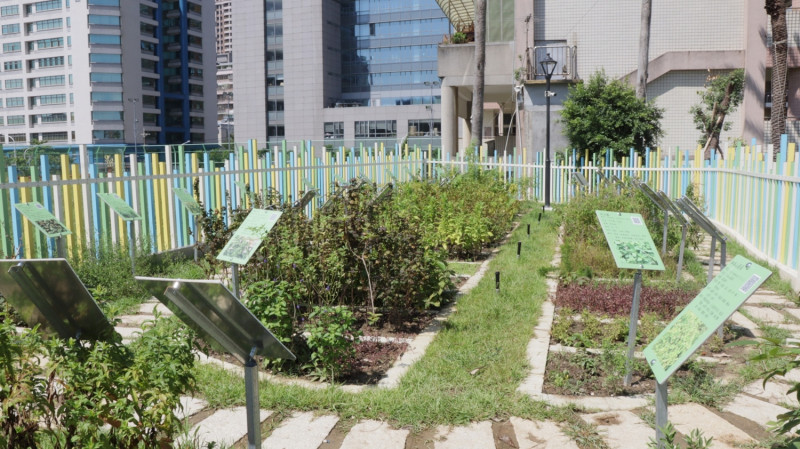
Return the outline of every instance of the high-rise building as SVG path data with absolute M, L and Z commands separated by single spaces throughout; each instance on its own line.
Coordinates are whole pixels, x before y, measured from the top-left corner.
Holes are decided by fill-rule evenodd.
M 298 0 L 290 2 L 267 0 L 263 2 L 242 2 L 233 5 L 233 80 L 238 135 L 256 138 L 261 142 L 285 139 L 291 141 L 310 139 L 336 145 L 351 145 L 360 140 L 373 142 L 380 140 L 393 144 L 407 139 L 411 142 L 438 144 L 439 118 L 439 79 L 437 75 L 437 46 L 449 31 L 449 22 L 434 0 L 414 0 L 401 2 L 390 0 Z
M 16 143 L 42 139 L 53 145 L 82 143 L 141 144 L 203 142 L 215 135 L 215 74 L 213 10 L 209 2 L 198 0 L 7 0 L 0 2 L 2 81 L 0 119 L 0 138 Z
M 233 76 L 232 54 L 233 46 L 232 0 L 216 0 L 216 11 L 215 15 L 216 31 L 216 57 L 217 71 L 216 75 L 217 81 L 216 93 L 217 97 L 217 124 L 219 128 L 219 142 L 226 142 L 232 140 L 234 121 Z

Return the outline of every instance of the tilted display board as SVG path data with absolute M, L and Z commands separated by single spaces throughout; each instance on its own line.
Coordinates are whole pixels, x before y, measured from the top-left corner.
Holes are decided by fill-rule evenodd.
M 28 203 L 21 203 L 15 204 L 15 208 L 26 218 L 34 224 L 34 226 L 48 238 L 55 238 L 72 234 L 72 232 L 68 229 L 51 213 L 41 204 L 37 202 L 30 202 Z
M 282 213 L 278 211 L 258 209 L 252 209 L 251 211 L 234 233 L 221 252 L 216 259 L 231 263 L 243 265 L 247 263 L 262 242 L 264 237 L 272 228 L 280 217 Z
M 619 212 L 602 211 L 598 210 L 596 213 L 618 268 L 627 269 L 638 269 L 663 271 L 665 268 L 645 222 L 640 214 Z
M 164 304 L 187 325 L 199 334 L 201 338 L 216 350 L 231 354 L 244 365 L 248 362 L 255 347 L 254 355 L 260 355 L 270 359 L 287 359 L 294 360 L 295 356 L 278 341 L 248 309 L 219 281 L 151 278 L 147 277 L 136 277 L 146 290 Z
M 572 172 L 573 182 L 578 182 L 581 186 L 585 187 L 589 187 L 589 184 L 587 180 L 583 175 L 582 173 L 578 172 Z
M 662 191 L 660 190 L 655 193 L 662 200 L 663 204 L 667 207 L 669 211 L 679 222 L 682 226 L 689 225 L 688 221 L 676 204 Z
M 173 191 L 181 203 L 191 214 L 196 216 L 203 214 L 203 210 L 194 198 L 189 192 L 184 189 L 180 188 L 173 188 Z
M 659 383 L 664 383 L 697 349 L 718 328 L 744 303 L 771 274 L 769 270 L 756 264 L 742 256 L 737 256 L 724 268 L 644 350 L 645 357 Z
M 63 259 L 18 259 L 16 260 L 0 260 L 0 293 L 31 328 L 37 325 L 46 333 L 54 333 L 63 339 L 73 338 L 109 341 L 116 338 L 116 332 L 91 295 L 67 261 Z
M 125 221 L 128 221 L 143 220 L 128 203 L 117 195 L 113 193 L 97 193 L 97 196 L 105 203 Z

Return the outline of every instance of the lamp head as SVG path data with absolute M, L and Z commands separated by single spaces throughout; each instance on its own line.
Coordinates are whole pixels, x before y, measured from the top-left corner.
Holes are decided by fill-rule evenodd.
M 539 62 L 547 78 L 550 78 L 553 74 L 557 65 L 557 61 L 552 58 L 548 52 L 545 59 Z

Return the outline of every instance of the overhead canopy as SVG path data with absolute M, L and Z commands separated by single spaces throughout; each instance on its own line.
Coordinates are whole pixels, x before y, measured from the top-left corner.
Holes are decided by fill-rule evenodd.
M 436 0 L 442 10 L 451 22 L 457 31 L 465 31 L 473 26 L 474 18 L 474 0 Z

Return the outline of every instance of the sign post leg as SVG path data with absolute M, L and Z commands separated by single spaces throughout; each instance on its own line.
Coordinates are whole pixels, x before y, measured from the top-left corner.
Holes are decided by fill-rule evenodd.
M 65 246 L 64 236 L 61 236 L 56 239 L 57 243 L 57 253 L 59 258 L 63 258 L 66 259 L 66 250 Z
M 664 210 L 664 220 L 662 240 L 662 255 L 666 256 L 667 246 L 668 223 L 669 216 L 667 210 Z
M 642 276 L 642 271 L 637 269 L 634 279 L 634 288 L 632 305 L 630 319 L 627 356 L 626 361 L 626 373 L 624 379 L 624 386 L 630 386 L 632 378 L 631 363 L 634 353 L 636 340 L 638 316 L 639 314 L 639 305 Z
M 712 236 L 710 255 L 708 265 L 707 283 L 710 283 L 713 277 L 713 270 L 715 263 L 716 236 Z
M 198 260 L 198 245 L 199 221 L 197 217 L 198 216 L 194 216 L 194 223 L 195 227 L 194 238 L 194 255 L 193 253 L 194 261 L 197 262 Z
M 666 426 L 668 422 L 668 380 L 664 380 L 664 383 L 657 383 L 656 390 L 656 396 L 655 411 L 656 415 L 655 419 L 656 437 L 657 445 L 658 449 L 664 449 L 665 447 L 663 430 Z
M 686 237 L 687 230 L 687 226 L 683 224 L 682 229 L 680 247 L 679 252 L 679 256 L 677 264 L 677 277 L 676 282 L 679 282 L 681 278 L 684 253 Z
M 258 375 L 258 369 L 256 361 L 251 357 L 245 365 L 244 369 L 245 373 L 246 401 L 246 409 L 248 449 L 257 449 L 261 448 L 260 410 Z
M 131 263 L 132 275 L 135 276 L 136 261 L 135 260 L 136 250 L 135 233 L 135 229 L 132 222 L 128 222 L 129 239 L 129 252 Z
M 238 268 L 239 268 L 238 264 L 234 263 L 232 265 L 232 285 L 234 296 L 238 299 L 240 299 L 239 286 L 239 272 Z

